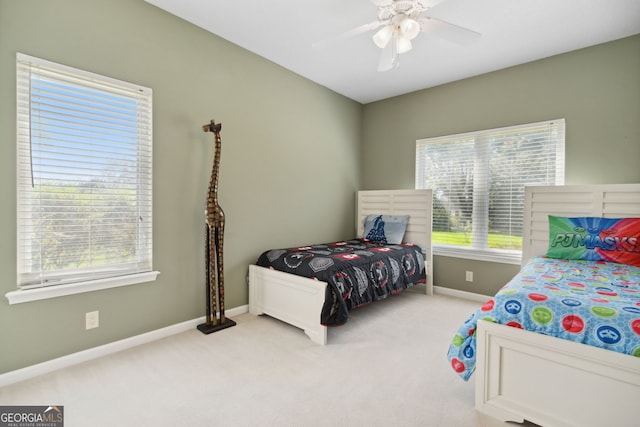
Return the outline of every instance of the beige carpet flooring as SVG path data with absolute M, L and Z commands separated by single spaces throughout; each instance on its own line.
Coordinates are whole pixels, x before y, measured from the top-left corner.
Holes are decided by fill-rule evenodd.
M 272 426 L 276 427 L 327 426 L 452 426 L 514 426 L 480 414 L 474 410 L 474 381 L 465 382 L 452 371 L 446 359 L 448 345 L 457 328 L 479 304 L 443 295 L 426 296 L 415 292 L 407 292 L 354 311 L 346 326 L 329 329 L 327 347 L 313 344 L 302 331 L 267 316 L 255 317 L 248 313 L 234 317 L 237 326 L 204 336 L 197 329 L 15 384 L 0 389 L 0 405 L 64 405 L 65 427 L 122 426 Z

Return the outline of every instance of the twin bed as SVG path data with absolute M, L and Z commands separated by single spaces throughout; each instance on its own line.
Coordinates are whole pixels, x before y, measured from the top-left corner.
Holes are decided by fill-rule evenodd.
M 455 335 L 448 354 L 452 368 L 466 380 L 474 373 L 476 379 L 476 410 L 505 421 L 529 421 L 546 426 L 628 426 L 640 424 L 640 413 L 635 406 L 640 400 L 640 267 L 626 264 L 640 258 L 640 240 L 636 226 L 623 230 L 628 236 L 616 240 L 618 229 L 628 222 L 602 220 L 601 239 L 596 242 L 597 249 L 613 245 L 626 254 L 613 262 L 564 259 L 560 251 L 554 259 L 544 257 L 549 247 L 549 215 L 556 216 L 552 226 L 561 228 L 553 243 L 570 250 L 585 243 L 585 235 L 596 233 L 592 223 L 572 223 L 568 218 L 585 217 L 610 218 L 640 218 L 640 184 L 528 187 L 525 192 L 522 271 L 499 292 L 470 317 Z M 302 277 L 251 264 L 249 278 L 250 313 L 267 314 L 303 329 L 313 341 L 325 345 L 327 340 L 326 323 L 322 324 L 321 315 L 335 298 L 335 286 L 315 278 Z M 431 218 L 432 210 L 431 190 L 359 191 L 357 198 L 356 224 L 359 237 L 363 237 L 364 219 L 370 214 L 409 215 L 409 223 L 403 242 L 411 242 L 424 251 L 425 293 L 432 294 Z M 299 258 L 301 252 L 327 249 L 325 244 L 294 249 L 293 255 Z M 575 232 L 582 235 L 582 241 L 571 240 L 569 234 Z
M 255 315 L 266 314 L 302 329 L 316 343 L 325 345 L 327 341 L 327 327 L 346 323 L 349 309 L 361 306 L 411 287 L 423 286 L 427 295 L 432 293 L 432 263 L 431 242 L 432 190 L 358 191 L 356 201 L 356 229 L 358 238 L 366 237 L 364 220 L 371 216 L 404 217 L 408 220 L 401 244 L 386 244 L 372 245 L 366 240 L 335 242 L 283 249 L 274 249 L 263 253 L 258 261 L 261 265 L 249 265 L 249 312 Z M 267 262 L 281 260 L 283 272 Z M 307 277 L 291 274 L 303 269 L 312 273 Z M 347 262 L 349 258 L 358 258 L 351 261 L 354 267 L 344 267 L 339 261 Z M 392 253 L 399 257 L 392 260 Z
M 640 413 L 636 406 L 640 400 L 640 280 L 640 219 L 640 184 L 619 185 L 528 187 L 525 192 L 525 223 L 523 237 L 523 270 L 471 316 L 454 336 L 447 355 L 452 367 L 465 380 L 476 370 L 476 410 L 506 421 L 529 421 L 546 426 L 625 426 L 640 425 Z M 618 261 L 596 260 L 601 255 Z M 548 253 L 559 258 L 542 257 Z

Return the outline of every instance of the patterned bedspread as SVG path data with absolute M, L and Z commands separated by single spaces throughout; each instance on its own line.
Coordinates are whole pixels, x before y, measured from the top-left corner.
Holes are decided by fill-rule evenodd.
M 495 322 L 610 350 L 640 357 L 640 267 L 600 261 L 566 260 L 537 257 L 524 266 L 522 270 L 492 298 L 469 317 L 456 333 L 448 351 L 448 359 L 453 369 L 466 381 L 470 378 L 475 369 L 476 340 L 475 333 L 478 319 Z
M 256 265 L 319 280 L 328 283 L 326 300 L 320 316 L 321 324 L 329 326 L 343 325 L 347 320 L 349 311 L 353 308 L 358 307 L 400 292 L 417 283 L 424 283 L 426 279 L 425 265 L 421 248 L 411 244 L 392 245 L 376 243 L 362 239 L 283 249 L 275 249 L 264 252 L 259 258 Z

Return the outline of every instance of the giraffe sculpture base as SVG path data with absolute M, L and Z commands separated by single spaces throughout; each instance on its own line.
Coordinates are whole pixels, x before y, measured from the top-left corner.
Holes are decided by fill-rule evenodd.
M 201 332 L 205 334 L 209 334 L 231 327 L 236 325 L 236 322 L 226 317 L 224 322 L 218 322 L 215 326 L 212 322 L 211 324 L 204 323 L 197 325 L 197 329 L 201 331 Z

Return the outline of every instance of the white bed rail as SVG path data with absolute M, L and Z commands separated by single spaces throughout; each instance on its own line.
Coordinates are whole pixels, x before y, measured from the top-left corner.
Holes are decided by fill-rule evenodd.
M 526 419 L 542 426 L 587 427 L 631 427 L 640 425 L 640 413 L 637 406 L 640 402 L 640 358 L 494 323 L 479 320 L 477 331 L 477 343 L 475 407 L 479 411 L 504 421 L 522 422 Z

